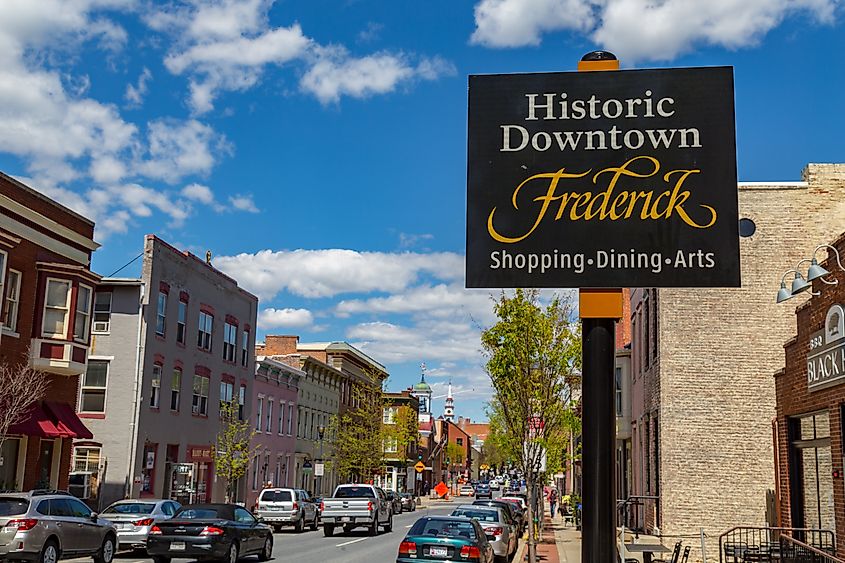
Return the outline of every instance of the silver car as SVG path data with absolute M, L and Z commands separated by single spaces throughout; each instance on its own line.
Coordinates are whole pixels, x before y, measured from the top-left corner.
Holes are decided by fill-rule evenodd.
M 483 529 L 498 561 L 510 561 L 516 551 L 518 542 L 517 527 L 503 508 L 473 505 L 461 505 L 451 513 L 451 516 L 465 517 L 477 520 Z
M 116 530 L 111 522 L 100 517 L 81 501 L 68 493 L 53 491 L 33 491 L 26 493 L 0 493 L 0 560 L 24 560 L 39 563 L 55 563 L 60 559 L 87 556 L 93 557 L 95 563 L 111 563 L 116 549 L 117 539 Z
M 117 533 L 119 549 L 146 549 L 147 539 L 150 530 L 155 522 L 170 519 L 181 506 L 177 501 L 160 499 L 146 499 L 142 500 L 122 500 L 109 505 L 102 513 L 103 517 L 114 523 Z
M 268 488 L 263 490 L 258 497 L 255 514 L 262 522 L 271 526 L 278 532 L 282 526 L 294 526 L 296 532 L 302 532 L 305 526 L 309 525 L 311 530 L 317 530 L 319 515 L 317 506 L 305 490 L 300 489 L 286 488 Z

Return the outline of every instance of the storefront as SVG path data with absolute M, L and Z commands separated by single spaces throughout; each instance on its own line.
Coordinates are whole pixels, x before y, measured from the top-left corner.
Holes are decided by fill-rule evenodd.
M 774 438 L 776 449 L 778 512 L 780 525 L 785 527 L 828 530 L 834 533 L 840 557 L 845 554 L 845 480 L 843 469 L 843 444 L 845 440 L 845 273 L 836 268 L 834 259 L 833 264 L 822 263 L 832 273 L 824 277 L 827 281 L 838 280 L 836 285 L 815 282 L 812 297 L 796 309 L 797 336 L 785 344 L 785 368 L 775 374 L 777 409 Z M 834 244 L 841 254 L 845 243 L 844 235 Z M 803 532 L 795 532 L 796 538 Z

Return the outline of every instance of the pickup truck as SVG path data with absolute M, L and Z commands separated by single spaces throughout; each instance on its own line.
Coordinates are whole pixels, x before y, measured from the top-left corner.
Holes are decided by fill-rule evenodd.
M 362 484 L 348 484 L 337 486 L 331 498 L 324 498 L 321 504 L 321 520 L 325 537 L 333 536 L 336 526 L 343 526 L 344 531 L 348 532 L 357 527 L 367 527 L 371 536 L 377 535 L 379 526 L 383 527 L 385 532 L 391 532 L 393 525 L 393 514 L 392 503 L 388 500 L 384 491 L 377 486 Z

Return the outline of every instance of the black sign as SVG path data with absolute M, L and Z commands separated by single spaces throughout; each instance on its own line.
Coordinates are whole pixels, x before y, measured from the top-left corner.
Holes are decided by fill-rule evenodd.
M 466 287 L 488 288 L 525 287 L 734 287 L 740 285 L 733 77 L 731 67 L 469 76 L 469 93 Z

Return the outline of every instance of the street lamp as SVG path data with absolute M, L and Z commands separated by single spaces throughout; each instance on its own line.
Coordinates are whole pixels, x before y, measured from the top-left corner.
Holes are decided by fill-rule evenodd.
M 317 488 L 318 494 L 321 498 L 323 496 L 322 491 L 322 481 L 323 475 L 321 474 L 325 471 L 324 467 L 323 454 L 323 442 L 325 431 L 326 430 L 325 426 L 320 425 L 317 429 L 320 446 L 320 463 L 323 467 L 320 475 L 317 476 L 318 478 Z
M 838 284 L 838 280 L 829 281 L 823 278 L 830 273 L 827 269 L 821 266 L 816 259 L 816 255 L 818 251 L 824 248 L 832 250 L 838 266 L 845 273 L 845 269 L 841 262 L 838 250 L 834 247 L 826 244 L 816 246 L 810 259 L 804 259 L 798 262 L 795 268 L 789 270 L 783 274 L 777 295 L 776 302 L 781 303 L 802 292 L 809 289 L 811 294 L 816 296 L 821 294 L 818 292 L 811 292 L 812 282 L 818 279 L 823 283 L 830 285 L 834 285 Z M 810 262 L 806 278 L 801 273 L 799 269 L 804 262 Z M 791 273 L 795 273 L 790 289 L 787 289 L 785 281 L 786 276 Z

